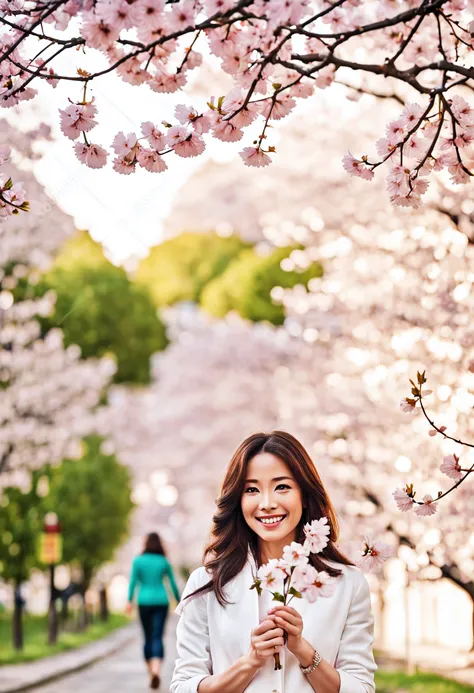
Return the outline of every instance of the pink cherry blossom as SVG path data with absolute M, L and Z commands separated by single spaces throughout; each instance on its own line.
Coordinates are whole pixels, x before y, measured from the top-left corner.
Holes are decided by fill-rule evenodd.
M 376 142 L 376 148 L 377 152 L 381 157 L 385 158 L 391 155 L 395 151 L 397 150 L 397 144 L 393 143 L 387 138 L 379 138 Z
M 207 133 L 211 126 L 211 122 L 209 116 L 203 114 L 199 114 L 196 109 L 180 104 L 175 109 L 175 115 L 178 121 L 184 125 L 191 125 L 195 131 L 200 134 Z
M 173 93 L 179 90 L 186 84 L 187 79 L 184 72 L 177 74 L 170 74 L 164 71 L 158 71 L 155 75 L 150 78 L 147 83 L 153 91 L 161 93 Z
M 368 168 L 366 162 L 362 160 L 357 159 L 349 152 L 343 157 L 343 166 L 346 171 L 351 175 L 357 176 L 362 178 L 366 180 L 371 180 L 374 176 L 374 172 Z
M 107 25 L 112 26 L 117 30 L 130 29 L 139 24 L 142 16 L 140 9 L 135 3 L 130 4 L 123 0 L 114 0 L 114 2 L 98 2 L 96 10 L 97 16 Z
M 393 496 L 397 505 L 398 509 L 404 512 L 411 510 L 414 504 L 414 499 L 410 496 L 408 494 L 406 490 L 401 488 L 397 488 L 393 493 Z
M 156 151 L 162 151 L 165 147 L 165 135 L 150 121 L 146 121 L 141 124 L 141 131 L 143 135 L 147 140 L 150 146 Z
M 314 520 L 310 523 L 305 524 L 304 529 L 304 533 L 306 537 L 304 545 L 309 549 L 311 553 L 319 553 L 326 547 L 329 541 L 330 529 L 327 517 L 323 517 L 319 519 Z
M 119 132 L 115 137 L 112 143 L 113 151 L 120 157 L 134 157 L 138 153 L 140 146 L 134 133 L 130 133 L 126 136 L 123 132 Z
M 77 142 L 74 146 L 74 150 L 77 157 L 81 162 L 92 168 L 101 168 L 106 165 L 108 153 L 105 149 L 97 145 Z
M 330 87 L 334 80 L 336 75 L 336 71 L 334 66 L 330 65 L 318 71 L 317 76 L 315 80 L 315 84 L 317 88 L 324 89 Z
M 61 120 L 61 129 L 66 136 L 73 140 L 78 138 L 82 132 L 88 132 L 96 126 L 97 122 L 95 118 L 97 110 L 93 102 L 82 104 L 74 104 L 63 110 L 60 110 Z
M 25 202 L 26 198 L 26 192 L 21 181 L 13 184 L 9 190 L 3 191 L 3 197 L 9 202 L 13 205 L 17 206 L 21 206 Z
M 167 165 L 165 161 L 155 150 L 151 149 L 141 149 L 137 155 L 137 160 L 140 166 L 151 172 L 161 172 L 167 169 Z
M 415 513 L 419 516 L 430 516 L 435 514 L 437 510 L 436 504 L 434 503 L 431 495 L 427 494 L 423 497 L 423 503 L 416 505 L 415 509 Z
M 123 174 L 128 175 L 135 172 L 136 164 L 135 160 L 131 161 L 126 157 L 116 157 L 113 162 L 113 169 L 117 172 Z
M 309 603 L 313 603 L 321 597 L 325 598 L 332 597 L 338 585 L 337 578 L 332 577 L 325 571 L 317 571 L 313 566 L 309 566 L 306 576 L 307 583 L 302 587 L 302 595 L 306 598 Z
M 289 565 L 293 567 L 298 565 L 307 563 L 310 550 L 309 548 L 296 542 L 293 542 L 289 545 L 284 547 L 283 554 L 283 560 Z
M 173 147 L 174 151 L 178 156 L 186 158 L 197 156 L 203 152 L 205 148 L 204 140 L 195 132 L 188 132 L 185 128 L 179 127 L 175 127 L 169 129 L 167 140 L 169 144 Z
M 264 101 L 261 107 L 261 112 L 264 117 L 274 120 L 279 120 L 285 117 L 293 110 L 296 105 L 295 100 L 290 96 L 282 96 L 275 99 L 268 99 Z
M 416 400 L 410 399 L 411 398 L 406 398 L 400 402 L 400 406 L 401 410 L 405 413 L 412 413 L 415 411 L 416 405 Z
M 213 118 L 214 124 L 212 127 L 212 131 L 215 137 L 221 141 L 228 142 L 233 142 L 240 141 L 244 135 L 244 131 L 236 127 L 230 120 L 226 121 L 219 114 L 218 119 Z
M 444 457 L 441 465 L 440 466 L 440 471 L 452 479 L 456 481 L 462 478 L 463 474 L 461 470 L 461 466 L 459 462 L 459 458 L 454 454 Z
M 423 110 L 421 106 L 415 102 L 411 104 L 407 104 L 398 120 L 402 127 L 407 127 L 410 131 L 415 124 L 419 122 L 423 114 Z
M 234 5 L 234 0 L 204 0 L 204 5 L 206 10 L 209 15 L 213 15 L 219 12 L 224 13 L 231 9 Z
M 256 167 L 263 167 L 269 165 L 271 162 L 271 158 L 259 148 L 251 147 L 246 147 L 239 153 L 242 159 L 246 165 Z
M 181 2 L 171 6 L 172 10 L 168 19 L 170 27 L 174 32 L 179 31 L 193 25 L 197 7 L 192 3 L 185 4 Z
M 356 565 L 364 572 L 376 572 L 392 554 L 392 548 L 382 541 L 373 539 L 371 535 L 365 538 L 365 547 L 360 558 L 356 561 Z
M 223 120 L 228 120 L 237 128 L 246 127 L 255 120 L 258 115 L 258 105 L 250 103 L 249 102 L 245 108 L 242 108 L 246 98 L 245 92 L 241 89 L 235 88 L 228 93 L 222 102 L 221 113 L 231 117 L 227 118 Z
M 387 136 L 390 142 L 396 144 L 400 143 L 404 138 L 406 134 L 406 127 L 401 119 L 396 119 L 398 120 L 391 121 L 387 126 L 386 130 Z
M 310 584 L 312 577 L 314 577 L 314 568 L 308 563 L 304 564 L 300 564 L 294 567 L 293 572 L 291 578 L 291 586 L 295 588 L 298 592 L 303 592 L 306 587 Z
M 81 35 L 91 47 L 104 51 L 111 47 L 118 38 L 120 33 L 118 29 L 102 21 L 94 16 L 85 20 L 80 31 Z
M 261 588 L 276 592 L 282 592 L 284 577 L 285 577 L 281 570 L 277 568 L 278 560 L 276 559 L 272 559 L 266 564 L 261 566 L 257 573 L 257 577 L 262 581 Z

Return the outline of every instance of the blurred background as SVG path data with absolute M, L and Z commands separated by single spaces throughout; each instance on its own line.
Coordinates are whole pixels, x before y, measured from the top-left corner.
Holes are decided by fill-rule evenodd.
M 112 172 L 83 170 L 53 125 L 31 130 L 31 112 L 1 121 L 1 140 L 14 145 L 16 153 L 9 170 L 28 187 L 32 210 L 0 227 L 0 665 L 28 661 L 99 638 L 126 623 L 125 608 L 131 559 L 142 550 L 143 535 L 154 530 L 161 534 L 182 587 L 190 571 L 200 565 L 223 472 L 236 446 L 253 431 L 281 428 L 299 437 L 309 450 L 337 508 L 342 524 L 341 548 L 355 558 L 369 530 L 393 547 L 393 556 L 378 575 L 369 575 L 376 621 L 376 650 L 380 666 L 414 675 L 416 668 L 453 675 L 465 684 L 449 688 L 424 680 L 423 691 L 474 691 L 474 546 L 472 483 L 450 495 L 433 518 L 399 513 L 391 495 L 395 488 L 413 481 L 420 496 L 449 487 L 439 468 L 443 456 L 460 451 L 430 432 L 422 416 L 405 416 L 398 406 L 417 370 L 427 370 L 431 415 L 452 434 L 473 442 L 471 412 L 474 402 L 474 203 L 469 188 L 456 192 L 439 180 L 423 210 L 394 210 L 380 181 L 370 184 L 346 177 L 340 159 L 346 150 L 362 152 L 399 106 L 387 102 L 374 114 L 374 100 L 368 96 L 341 109 L 337 101 L 321 99 L 317 111 L 305 107 L 277 128 L 278 158 L 269 169 L 245 170 L 233 151 L 214 149 L 184 170 L 181 161 L 164 181 L 142 172 L 130 183 Z M 408 690 L 413 680 L 387 677 L 379 682 L 380 691 Z M 55 622 L 46 616 L 52 597 Z M 466 465 L 474 461 L 463 449 Z

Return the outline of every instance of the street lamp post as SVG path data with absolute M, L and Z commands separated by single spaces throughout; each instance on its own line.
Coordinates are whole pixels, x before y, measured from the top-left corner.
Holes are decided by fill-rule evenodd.
M 44 530 L 41 537 L 40 556 L 41 561 L 49 566 L 50 597 L 49 601 L 48 618 L 48 645 L 56 644 L 58 632 L 58 616 L 56 606 L 55 571 L 55 566 L 61 561 L 62 553 L 62 540 L 58 518 L 56 513 L 48 513 L 44 519 Z

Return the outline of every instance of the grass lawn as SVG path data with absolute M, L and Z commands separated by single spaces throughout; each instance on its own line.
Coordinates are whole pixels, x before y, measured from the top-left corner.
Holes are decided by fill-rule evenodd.
M 375 677 L 377 693 L 394 693 L 397 691 L 405 691 L 409 693 L 473 693 L 473 687 L 443 678 L 435 674 L 427 673 L 418 673 L 412 676 L 396 671 L 386 671 L 382 670 L 377 672 Z
M 49 647 L 47 643 L 47 618 L 43 616 L 25 616 L 24 621 L 24 650 L 20 652 L 14 651 L 11 644 L 11 615 L 3 613 L 0 617 L 0 665 L 10 664 L 31 661 L 77 647 L 98 639 L 102 637 L 121 626 L 125 625 L 130 622 L 129 618 L 122 614 L 111 614 L 108 622 L 104 623 L 98 621 L 90 625 L 86 631 L 79 633 L 60 633 L 56 645 Z

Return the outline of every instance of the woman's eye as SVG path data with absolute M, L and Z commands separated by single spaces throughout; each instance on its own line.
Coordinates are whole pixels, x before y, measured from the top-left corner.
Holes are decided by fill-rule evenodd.
M 292 488 L 289 485 L 285 484 L 279 484 L 277 487 L 277 489 L 284 489 L 284 490 Z
M 254 492 L 252 491 L 257 491 L 259 490 L 255 487 L 248 487 L 245 491 L 245 493 Z

